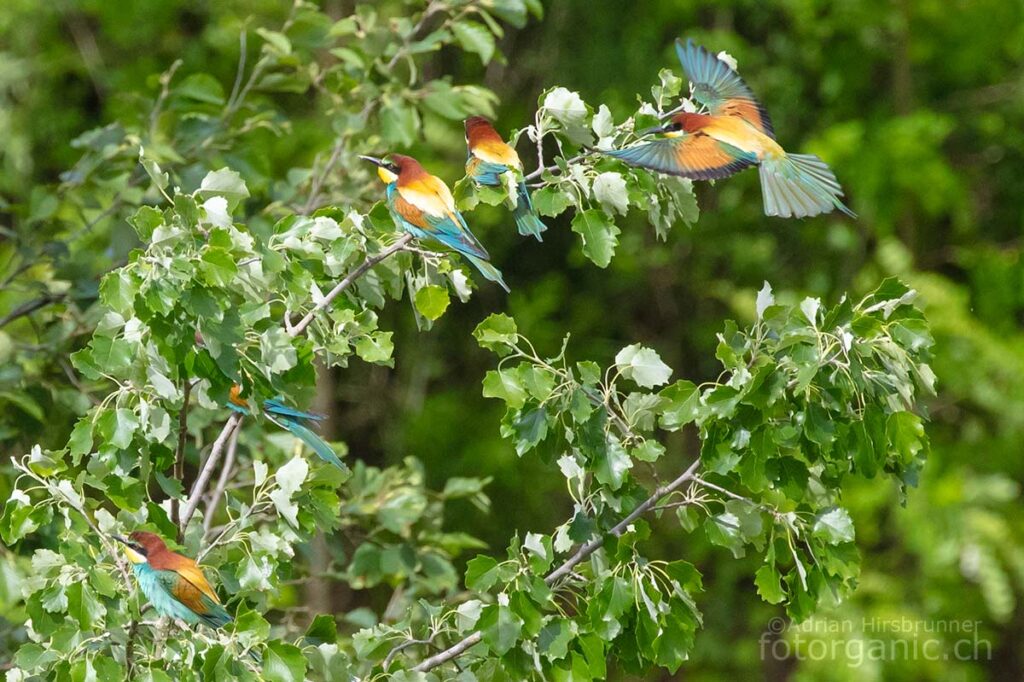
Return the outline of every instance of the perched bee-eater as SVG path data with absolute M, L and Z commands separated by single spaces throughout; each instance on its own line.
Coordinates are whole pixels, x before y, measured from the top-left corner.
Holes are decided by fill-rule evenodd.
M 150 532 L 136 531 L 131 534 L 129 539 L 118 536 L 114 538 L 124 544 L 126 554 L 131 563 L 142 592 L 158 614 L 181 620 L 190 624 L 202 623 L 213 628 L 220 628 L 233 620 L 221 604 L 215 592 L 196 563 L 191 559 L 168 549 L 160 537 Z
M 852 217 L 857 216 L 841 202 L 843 191 L 830 168 L 817 156 L 806 154 L 788 154 L 776 141 L 768 114 L 738 74 L 723 61 L 691 41 L 684 45 L 677 39 L 676 52 L 691 83 L 693 98 L 706 109 L 706 113 L 678 113 L 662 126 L 647 132 L 662 133 L 664 138 L 605 153 L 629 164 L 669 174 L 700 180 L 726 178 L 750 166 L 759 165 L 765 214 L 769 216 L 808 217 L 838 209 Z
M 542 241 L 541 233 L 547 229 L 534 210 L 531 199 L 523 174 L 523 165 L 515 149 L 506 143 L 487 119 L 481 116 L 471 116 L 464 121 L 468 152 L 466 166 L 467 175 L 480 185 L 498 186 L 502 184 L 501 175 L 511 170 L 517 178 L 516 201 L 513 215 L 520 235 L 531 235 Z
M 383 159 L 366 156 L 359 157 L 376 165 L 378 176 L 386 185 L 387 204 L 396 226 L 418 238 L 433 238 L 467 258 L 485 278 L 498 284 L 509 291 L 499 270 L 489 263 L 489 254 L 471 232 L 461 214 L 457 209 L 451 191 L 443 181 L 425 171 L 418 161 L 408 156 L 392 154 Z
M 263 413 L 266 418 L 294 435 L 307 445 L 323 460 L 344 471 L 346 467 L 328 443 L 308 426 L 324 420 L 324 415 L 297 410 L 287 406 L 277 399 L 268 399 L 263 402 Z M 228 408 L 245 415 L 251 414 L 249 404 L 241 395 L 241 386 L 235 383 L 230 390 Z

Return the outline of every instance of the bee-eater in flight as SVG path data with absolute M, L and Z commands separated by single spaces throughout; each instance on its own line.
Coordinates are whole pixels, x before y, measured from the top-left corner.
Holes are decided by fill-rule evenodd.
M 418 161 L 408 156 L 397 154 L 392 154 L 383 159 L 366 156 L 359 157 L 376 165 L 378 176 L 386 185 L 386 198 L 388 207 L 396 226 L 418 238 L 432 238 L 462 255 L 472 263 L 486 279 L 498 283 L 506 291 L 510 291 L 499 270 L 489 262 L 489 254 L 471 232 L 461 214 L 457 209 L 451 191 L 443 181 L 425 171 Z
M 838 209 L 852 217 L 857 216 L 840 201 L 843 191 L 830 168 L 818 157 L 810 154 L 789 154 L 777 143 L 768 114 L 738 74 L 723 61 L 689 40 L 685 45 L 677 39 L 676 51 L 691 85 L 692 96 L 707 112 L 675 114 L 665 125 L 647 132 L 662 133 L 664 138 L 605 153 L 632 165 L 697 180 L 722 179 L 751 166 L 759 165 L 765 215 L 804 218 Z
M 523 174 L 523 164 L 514 148 L 507 144 L 487 119 L 481 116 L 471 116 L 464 121 L 468 152 L 466 166 L 466 174 L 478 184 L 488 186 L 502 186 L 501 175 L 509 171 L 514 173 L 517 181 L 515 206 L 513 214 L 520 235 L 531 235 L 542 241 L 541 233 L 547 229 L 534 210 L 531 199 Z
M 161 537 L 149 532 L 135 531 L 128 539 L 118 536 L 114 538 L 125 545 L 125 551 L 143 593 L 158 614 L 181 620 L 190 624 L 202 623 L 216 629 L 232 621 L 232 617 L 221 604 L 215 592 L 196 563 L 191 559 L 168 549 Z
M 263 414 L 270 421 L 290 432 L 308 446 L 323 460 L 343 471 L 348 470 L 330 445 L 309 427 L 325 419 L 323 415 L 297 410 L 286 406 L 278 399 L 268 399 L 263 402 Z M 236 384 L 230 389 L 228 407 L 243 415 L 250 415 L 249 403 L 241 395 L 242 387 Z

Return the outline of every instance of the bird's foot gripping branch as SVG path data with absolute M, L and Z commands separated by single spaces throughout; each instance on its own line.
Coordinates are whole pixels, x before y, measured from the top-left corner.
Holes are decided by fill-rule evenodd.
M 890 279 L 857 304 L 847 299 L 828 309 L 811 297 L 795 305 L 776 305 L 767 284 L 757 299 L 756 322 L 745 331 L 730 322 L 719 336 L 720 381 L 696 385 L 683 379 L 670 383 L 672 372 L 655 351 L 636 344 L 622 349 L 611 366 L 567 359 L 567 343 L 555 357 L 541 357 L 508 316 L 492 315 L 474 331 L 479 344 L 500 355 L 499 366 L 484 379 L 484 395 L 506 402 L 501 431 L 522 455 L 536 450 L 565 480 L 571 517 L 551 533 L 530 532 L 513 541 L 504 560 L 480 555 L 468 563 L 463 601 L 446 610 L 430 606 L 399 624 L 379 627 L 365 635 L 369 641 L 393 640 L 396 646 L 371 651 L 384 665 L 407 665 L 421 672 L 455 664 L 485 680 L 500 670 L 512 677 L 602 679 L 609 658 L 638 675 L 659 665 L 674 672 L 689 655 L 700 623 L 701 573 L 680 556 L 647 557 L 643 546 L 652 533 L 702 533 L 738 558 L 753 550 L 764 560 L 750 580 L 766 602 L 781 603 L 795 620 L 807 618 L 821 602 L 840 598 L 855 586 L 859 568 L 853 523 L 839 493 L 843 480 L 850 475 L 892 480 L 901 491 L 915 482 L 928 450 L 916 400 L 933 390 L 933 376 L 927 362 L 931 338 L 910 289 Z M 701 448 L 698 456 L 666 447 L 667 435 L 690 425 L 697 430 Z

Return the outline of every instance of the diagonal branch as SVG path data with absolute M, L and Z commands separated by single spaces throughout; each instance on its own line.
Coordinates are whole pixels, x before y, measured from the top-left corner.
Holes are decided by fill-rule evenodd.
M 334 299 L 359 278 L 375 265 L 401 250 L 414 238 L 411 234 L 405 233 L 391 245 L 374 256 L 368 256 L 363 263 L 350 273 L 340 282 L 296 324 L 289 329 L 289 334 L 294 337 L 302 334 L 311 323 L 318 312 L 330 306 Z
M 683 486 L 687 482 L 694 479 L 701 462 L 698 458 L 681 475 L 671 482 L 656 489 L 652 495 L 639 505 L 628 515 L 607 532 L 611 535 L 619 536 L 638 518 L 654 507 L 660 499 Z M 482 633 L 477 630 L 447 649 L 426 659 L 412 669 L 418 672 L 427 672 L 462 655 L 466 651 L 481 641 Z M 551 585 L 571 573 L 572 569 L 599 549 L 603 544 L 604 538 L 600 537 L 582 545 L 573 555 L 544 578 L 546 584 Z
M 238 413 L 233 413 L 227 421 L 216 439 L 195 483 L 185 508 L 181 515 L 179 526 L 183 533 L 197 508 L 222 452 L 228 440 L 234 431 L 240 426 L 243 416 Z

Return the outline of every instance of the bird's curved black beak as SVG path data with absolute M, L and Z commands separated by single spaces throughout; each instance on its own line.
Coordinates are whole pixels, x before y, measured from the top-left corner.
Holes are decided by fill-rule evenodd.
M 131 541 L 119 535 L 112 535 L 111 537 L 122 544 L 129 546 L 132 544 Z
M 382 167 L 386 164 L 383 160 L 375 157 L 363 155 L 359 155 L 358 159 L 359 158 L 363 160 L 374 164 L 379 167 Z
M 663 133 L 667 132 L 672 124 L 673 122 L 669 121 L 664 124 L 659 126 L 656 126 L 639 131 L 638 134 L 641 136 Z

